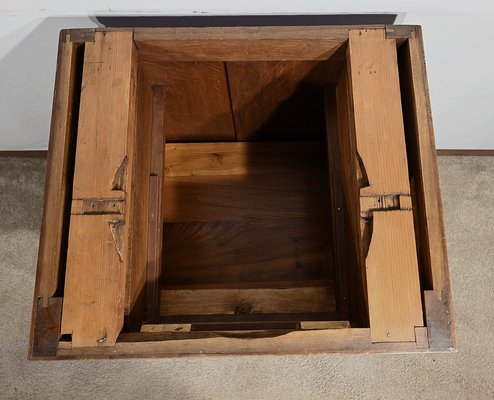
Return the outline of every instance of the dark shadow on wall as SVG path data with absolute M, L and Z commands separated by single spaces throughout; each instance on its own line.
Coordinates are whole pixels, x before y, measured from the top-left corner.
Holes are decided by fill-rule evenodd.
M 225 15 L 173 16 L 97 16 L 95 17 L 98 22 L 108 27 L 221 27 L 244 26 L 294 26 L 298 25 L 305 26 L 332 25 L 354 25 L 377 24 L 393 24 L 396 20 L 397 14 L 390 13 L 382 14 L 347 14 L 305 15 L 237 15 L 229 16 Z

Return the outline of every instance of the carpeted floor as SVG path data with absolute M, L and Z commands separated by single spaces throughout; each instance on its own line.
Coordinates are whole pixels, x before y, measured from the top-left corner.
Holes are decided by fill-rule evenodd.
M 42 202 L 45 161 L 41 159 L 0 158 L 0 398 L 45 399 L 136 399 L 327 399 L 494 399 L 494 157 L 441 157 L 440 167 L 453 294 L 460 350 L 453 354 L 422 354 L 382 355 L 222 357 L 174 359 L 58 362 L 27 362 L 27 348 Z

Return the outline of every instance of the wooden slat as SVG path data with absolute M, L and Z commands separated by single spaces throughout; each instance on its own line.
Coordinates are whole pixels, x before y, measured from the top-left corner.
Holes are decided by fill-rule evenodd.
M 294 313 L 317 312 L 331 312 L 335 310 L 335 302 L 333 290 L 326 288 L 317 287 L 312 288 L 266 289 L 218 289 L 196 290 L 162 290 L 161 295 L 161 315 L 197 315 L 220 314 L 234 314 L 243 308 L 249 313 Z
M 169 177 L 165 178 L 164 193 L 165 198 L 164 211 L 164 223 L 181 222 L 206 222 L 222 220 L 229 221 L 277 220 L 287 218 L 309 219 L 326 218 L 329 212 L 328 205 L 329 199 L 327 185 L 327 175 L 323 170 L 316 174 L 301 170 L 297 173 L 266 174 L 252 175 L 237 175 L 178 177 Z
M 337 145 L 337 149 L 342 169 L 342 184 L 341 188 L 344 205 L 344 230 L 345 252 L 345 268 L 347 269 L 349 286 L 349 309 L 351 321 L 366 326 L 368 322 L 368 306 L 365 267 L 360 242 L 359 192 L 358 183 L 355 178 L 357 174 L 357 164 L 355 134 L 353 120 L 353 110 L 350 103 L 351 99 L 349 91 L 347 68 L 344 68 L 340 76 L 336 89 L 336 106 L 338 133 L 334 141 Z
M 412 211 L 409 203 L 410 188 L 408 177 L 408 169 L 395 40 L 387 39 L 383 29 L 358 29 L 349 31 L 348 60 L 351 113 L 356 142 L 357 170 L 360 187 L 360 203 L 366 208 L 360 220 L 360 264 L 365 265 L 370 325 L 372 338 L 375 342 L 415 340 L 415 327 L 423 325 L 417 255 Z M 378 204 L 384 200 L 396 196 L 396 201 L 379 206 L 372 213 L 368 213 L 373 203 L 367 196 L 376 196 Z
M 428 245 L 423 249 L 429 253 L 430 274 L 434 290 L 449 292 L 449 274 L 446 248 L 441 195 L 435 143 L 431 115 L 431 110 L 425 65 L 421 32 L 417 28 L 416 36 L 408 40 L 408 45 L 404 50 L 407 54 L 407 61 L 405 67 L 409 68 L 411 89 L 408 94 L 411 98 L 415 128 L 414 133 L 418 146 L 414 151 L 418 154 L 421 184 L 423 192 L 424 212 L 426 221 L 421 220 L 421 224 L 427 228 L 427 239 Z
M 130 122 L 131 92 L 134 84 L 131 80 L 132 71 L 133 49 L 131 32 L 109 32 L 107 34 L 97 33 L 95 42 L 86 43 L 84 60 L 83 87 L 81 98 L 76 158 L 74 176 L 73 198 L 113 198 L 127 188 L 118 189 L 120 174 L 128 169 L 127 136 Z
M 133 156 L 135 136 L 135 76 L 132 32 L 97 32 L 94 43 L 86 43 L 80 112 L 73 191 L 73 198 L 124 198 L 126 203 L 124 216 L 98 215 L 72 215 L 70 225 L 61 333 L 72 334 L 72 346 L 81 347 L 100 345 L 113 346 L 123 324 L 126 282 L 132 232 L 130 216 L 132 212 L 133 190 L 129 171 L 133 171 Z
M 164 245 L 165 263 L 163 271 L 163 285 L 175 287 L 230 287 L 234 285 L 246 287 L 288 287 L 314 281 L 328 282 L 334 274 L 331 255 L 332 251 L 329 230 L 329 222 L 313 219 L 309 221 L 290 219 L 271 222 L 222 221 L 207 223 L 193 223 L 165 224 Z
M 190 333 L 181 334 L 176 332 L 152 333 L 142 333 L 122 335 L 122 340 L 113 348 L 107 348 L 99 347 L 81 350 L 73 347 L 68 343 L 61 343 L 57 355 L 62 358 L 87 357 L 91 358 L 156 357 L 172 357 L 202 354 L 218 355 L 273 354 L 290 354 L 341 353 L 364 354 L 390 352 L 422 352 L 426 350 L 417 348 L 415 341 L 408 343 L 372 343 L 369 329 L 365 328 L 352 329 L 335 329 L 304 331 L 294 331 L 248 340 L 243 340 L 236 338 L 223 337 L 213 332 L 191 332 L 197 335 L 194 339 Z
M 329 38 L 324 38 L 308 40 L 300 39 L 264 39 L 253 44 L 243 40 L 229 39 L 223 38 L 202 40 L 187 39 L 147 40 L 135 40 L 139 50 L 139 56 L 144 60 L 149 60 L 154 62 L 181 61 L 266 61 L 273 60 L 277 61 L 300 60 L 326 60 L 344 44 L 344 40 Z
M 167 143 L 165 147 L 166 158 L 165 164 L 166 177 L 212 176 L 225 175 L 267 174 L 291 171 L 296 172 L 300 169 L 314 171 L 325 167 L 325 154 L 320 141 L 306 142 L 296 141 L 292 142 L 223 142 L 201 143 Z M 297 165 L 294 165 L 293 159 L 297 159 Z
M 144 86 L 160 85 L 164 87 L 166 92 L 166 106 L 164 110 L 166 125 L 166 142 L 206 140 L 212 141 L 223 140 L 235 140 L 235 134 L 230 104 L 225 66 L 223 62 L 165 62 L 158 64 L 141 62 L 140 60 L 140 71 L 144 76 Z
M 375 212 L 373 216 L 373 230 L 372 239 L 366 260 L 366 264 L 370 323 L 373 342 L 406 341 L 415 341 L 415 327 L 423 326 L 420 285 L 419 280 L 412 211 L 406 210 L 387 212 Z
M 355 28 L 355 26 L 277 26 L 257 26 L 255 27 L 219 27 L 197 28 L 134 28 L 134 39 L 137 45 L 147 41 L 190 40 L 245 40 L 249 42 L 260 40 L 271 40 L 304 39 L 308 40 L 315 39 L 337 39 L 343 42 L 348 38 L 348 32 L 349 28 Z M 385 28 L 385 25 L 376 25 L 376 27 Z
M 142 324 L 140 332 L 190 332 L 191 328 L 191 324 Z
M 349 79 L 352 97 L 357 150 L 363 164 L 369 185 L 361 189 L 361 195 L 387 193 L 410 194 L 404 131 L 395 40 L 386 38 L 384 29 L 362 29 L 349 31 L 348 62 Z
M 114 237 L 110 228 L 111 217 L 104 215 L 74 215 L 71 219 L 71 227 L 69 235 L 69 243 L 61 330 L 62 334 L 72 334 L 73 345 L 79 347 L 114 344 L 123 324 L 125 281 L 125 274 Z
M 153 86 L 152 91 L 151 153 L 150 160 L 151 165 L 149 183 L 149 201 L 148 224 L 147 266 L 146 277 L 146 321 L 154 321 L 159 313 L 159 297 L 160 277 L 162 265 L 162 253 L 163 231 L 162 214 L 163 206 L 162 201 L 164 166 L 164 153 L 162 149 L 165 138 L 164 136 L 165 110 L 165 94 L 163 86 Z
M 41 226 L 38 262 L 38 269 L 36 282 L 37 288 L 37 296 L 47 298 L 53 296 L 57 287 L 60 264 L 60 259 L 64 221 L 66 214 L 65 206 L 69 182 L 67 172 L 70 150 L 72 121 L 71 120 L 74 97 L 76 76 L 76 58 L 77 46 L 70 42 L 66 42 L 62 32 L 60 39 L 57 68 L 50 135 L 50 153 L 48 157 L 46 173 L 43 218 Z
M 333 260 L 336 279 L 338 283 L 337 289 L 338 303 L 338 310 L 340 319 L 349 319 L 349 296 L 348 273 L 350 261 L 346 255 L 345 242 L 345 230 L 349 228 L 345 226 L 345 219 L 344 212 L 345 206 L 342 180 L 343 176 L 338 134 L 338 115 L 336 95 L 336 86 L 332 85 L 325 88 L 325 99 L 326 137 L 329 181 L 331 208 L 331 238 L 333 245 Z
M 330 329 L 349 329 L 350 325 L 348 321 L 301 321 L 300 326 L 302 330 L 309 330 Z

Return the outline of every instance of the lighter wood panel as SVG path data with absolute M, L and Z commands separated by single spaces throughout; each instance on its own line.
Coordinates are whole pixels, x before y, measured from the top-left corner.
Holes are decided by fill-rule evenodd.
M 373 342 L 415 341 L 415 327 L 423 326 L 423 321 L 420 288 L 412 210 L 398 210 L 397 211 L 377 212 L 373 213 L 373 230 L 372 239 L 366 261 L 367 281 L 371 333 Z
M 127 274 L 131 252 L 133 225 L 133 203 L 135 199 L 131 182 L 135 141 L 135 76 L 132 31 L 118 32 L 97 32 L 94 41 L 86 43 L 83 76 L 83 87 L 81 99 L 73 189 L 73 199 L 89 198 L 94 199 L 122 198 L 126 202 L 123 217 L 112 215 L 72 215 L 70 222 L 62 324 L 62 333 L 72 334 L 73 347 L 100 346 L 113 346 L 123 323 Z
M 234 175 L 280 173 L 292 170 L 296 172 L 299 166 L 305 170 L 323 170 L 325 166 L 325 152 L 319 140 L 311 142 L 236 142 L 182 143 L 167 143 L 165 147 L 165 177 L 209 176 L 214 175 Z M 297 165 L 293 164 L 296 158 Z
M 61 334 L 72 334 L 72 343 L 74 347 L 83 347 L 114 344 L 123 324 L 124 310 L 124 296 L 126 271 L 120 257 L 110 223 L 119 220 L 106 215 L 73 215 L 71 219 L 71 228 L 69 234 L 69 240 L 61 330 Z
M 116 181 L 126 174 L 128 163 L 125 159 L 127 155 L 127 134 L 132 116 L 130 112 L 132 98 L 131 93 L 135 84 L 133 80 L 133 51 L 132 32 L 119 32 L 97 32 L 95 42 L 87 42 L 85 46 L 83 78 L 83 87 L 81 97 L 74 178 L 73 195 L 75 199 L 90 197 L 94 198 L 113 197 L 117 195 L 123 195 L 121 190 L 114 189 Z
M 408 177 L 408 167 L 406 151 L 401 101 L 395 39 L 386 39 L 385 29 L 356 29 L 349 31 L 348 62 L 349 80 L 353 103 L 353 112 L 357 150 L 362 160 L 370 186 L 361 188 L 361 195 L 387 193 L 410 193 Z
M 333 291 L 328 288 L 317 287 L 312 288 L 266 289 L 218 289 L 196 290 L 161 290 L 161 315 L 199 315 L 234 314 L 238 307 L 249 308 L 251 313 L 299 313 L 322 312 L 335 312 L 335 300 Z

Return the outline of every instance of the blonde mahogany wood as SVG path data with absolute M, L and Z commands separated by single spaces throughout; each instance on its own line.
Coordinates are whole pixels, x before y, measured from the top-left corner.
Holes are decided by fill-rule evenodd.
M 372 339 L 375 342 L 415 341 L 415 327 L 423 326 L 423 321 L 417 259 L 413 223 L 413 216 L 410 210 L 373 212 L 373 234 L 366 262 L 370 324 Z
M 379 200 L 397 195 L 396 205 L 387 201 L 381 206 L 360 220 L 361 232 L 361 261 L 365 265 L 369 313 L 372 340 L 376 342 L 403 341 L 415 340 L 415 326 L 423 326 L 421 299 L 413 217 L 407 196 L 403 197 L 403 204 L 400 204 L 400 195 L 410 195 L 408 169 L 395 40 L 386 38 L 384 29 L 358 29 L 349 31 L 348 62 L 349 81 L 357 155 L 359 159 L 361 206 L 372 207 L 366 196 L 377 196 Z M 408 211 L 396 210 L 407 207 Z
M 302 288 L 270 289 L 227 289 L 161 290 L 161 301 L 160 314 L 165 316 L 178 315 L 201 315 L 234 314 L 241 309 L 248 309 L 247 313 L 296 313 L 335 312 L 335 298 L 332 289 L 322 287 Z
M 348 50 L 348 67 L 350 87 L 352 92 L 353 110 L 357 151 L 362 161 L 368 181 L 368 186 L 361 188 L 361 195 L 382 194 L 380 193 L 410 194 L 408 178 L 407 160 L 402 112 L 395 39 L 386 39 L 384 29 L 362 29 L 360 30 L 350 30 Z
M 113 346 L 123 325 L 125 294 L 131 232 L 132 185 L 129 172 L 132 168 L 134 140 L 135 90 L 134 48 L 131 32 L 97 32 L 94 42 L 86 43 L 77 145 L 73 190 L 73 199 L 94 198 L 123 198 L 126 202 L 124 215 L 72 215 L 69 231 L 68 249 L 61 334 L 72 334 L 73 347 L 101 346 Z

